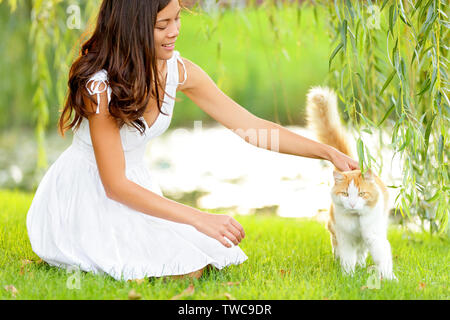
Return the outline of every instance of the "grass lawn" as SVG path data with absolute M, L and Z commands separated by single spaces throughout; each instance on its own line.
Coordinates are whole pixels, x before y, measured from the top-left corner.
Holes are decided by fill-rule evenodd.
M 32 252 L 25 225 L 27 211 L 31 203 L 33 194 L 2 190 L 0 196 L 0 299 L 127 299 L 132 296 L 144 299 L 169 299 L 181 294 L 180 299 L 390 299 L 449 299 L 450 252 L 448 238 L 431 237 L 427 234 L 408 233 L 396 227 L 391 227 L 389 233 L 394 259 L 394 271 L 400 282 L 382 282 L 378 290 L 369 284 L 373 277 L 370 269 L 358 269 L 353 277 L 344 276 L 332 257 L 329 235 L 321 223 L 308 219 L 282 218 L 270 215 L 242 216 L 235 217 L 245 228 L 247 236 L 240 246 L 250 258 L 240 266 L 232 266 L 220 271 L 211 271 L 198 280 L 171 280 L 155 279 L 143 282 L 119 282 L 108 276 L 101 276 L 80 272 L 80 289 L 68 289 L 67 283 L 73 275 L 44 263 L 35 263 L 40 259 Z M 373 264 L 369 257 L 368 266 Z M 36 262 L 27 263 L 29 259 Z

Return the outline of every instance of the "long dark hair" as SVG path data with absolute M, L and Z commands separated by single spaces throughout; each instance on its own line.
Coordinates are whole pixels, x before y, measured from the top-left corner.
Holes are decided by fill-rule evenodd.
M 157 74 L 157 62 L 154 41 L 154 30 L 157 14 L 169 4 L 171 0 L 103 0 L 98 16 L 95 30 L 90 38 L 82 45 L 80 55 L 71 66 L 68 83 L 69 90 L 65 105 L 60 116 L 58 125 L 59 133 L 64 137 L 64 132 L 74 127 L 78 129 L 81 123 L 82 118 L 94 113 L 87 110 L 83 101 L 83 96 L 89 99 L 96 105 L 96 100 L 85 91 L 85 86 L 90 77 L 102 69 L 106 70 L 108 75 L 108 83 L 112 91 L 109 112 L 116 120 L 120 129 L 125 124 L 133 126 L 143 134 L 146 128 L 141 118 L 150 99 L 155 96 L 159 112 L 165 114 L 161 110 L 160 86 Z M 70 120 L 73 110 L 75 114 L 71 123 Z

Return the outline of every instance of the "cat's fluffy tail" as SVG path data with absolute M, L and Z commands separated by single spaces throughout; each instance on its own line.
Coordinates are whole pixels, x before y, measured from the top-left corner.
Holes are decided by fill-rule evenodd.
M 346 134 L 341 122 L 338 112 L 336 95 L 334 91 L 326 87 L 317 86 L 310 89 L 307 95 L 307 107 L 308 125 L 315 131 L 320 142 L 327 144 L 352 157 L 351 149 L 347 141 Z

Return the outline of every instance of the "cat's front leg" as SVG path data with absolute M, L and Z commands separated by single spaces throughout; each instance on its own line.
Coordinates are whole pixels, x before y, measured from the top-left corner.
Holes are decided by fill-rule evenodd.
M 357 265 L 358 265 L 363 268 L 366 266 L 367 252 L 367 248 L 362 244 L 361 244 L 358 249 L 357 252 Z
M 350 240 L 345 237 L 341 236 L 338 240 L 337 253 L 339 257 L 342 270 L 347 274 L 353 275 L 355 269 L 357 258 L 357 250 Z
M 397 279 L 393 272 L 393 267 L 391 249 L 389 241 L 387 239 L 380 237 L 368 237 L 364 239 L 368 247 L 380 275 L 383 279 L 392 280 L 397 280 Z
M 335 260 L 339 260 L 338 248 L 337 248 L 338 246 L 336 238 L 334 235 L 331 235 L 330 238 L 331 238 L 331 242 L 332 252 Z

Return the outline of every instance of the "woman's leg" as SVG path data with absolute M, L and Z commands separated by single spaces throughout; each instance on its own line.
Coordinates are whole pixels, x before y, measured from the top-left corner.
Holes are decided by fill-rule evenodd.
M 193 279 L 199 279 L 204 273 L 204 271 L 210 272 L 212 270 L 220 270 L 209 263 L 208 265 L 201 269 L 187 274 L 182 275 L 168 276 L 172 279 L 184 279 L 188 278 Z
M 206 267 L 203 268 L 198 270 L 187 274 L 179 275 L 167 276 L 171 279 L 182 280 L 187 278 L 190 279 L 199 279 L 202 275 Z
M 199 279 L 203 274 L 205 270 L 209 272 L 209 271 L 214 270 L 219 270 L 219 269 L 210 264 L 203 268 L 193 272 L 186 274 L 179 275 L 165 276 L 164 276 L 160 278 L 167 279 L 173 279 L 177 280 L 190 279 Z M 151 280 L 156 278 L 155 277 L 151 277 L 150 276 L 149 281 L 153 281 Z

